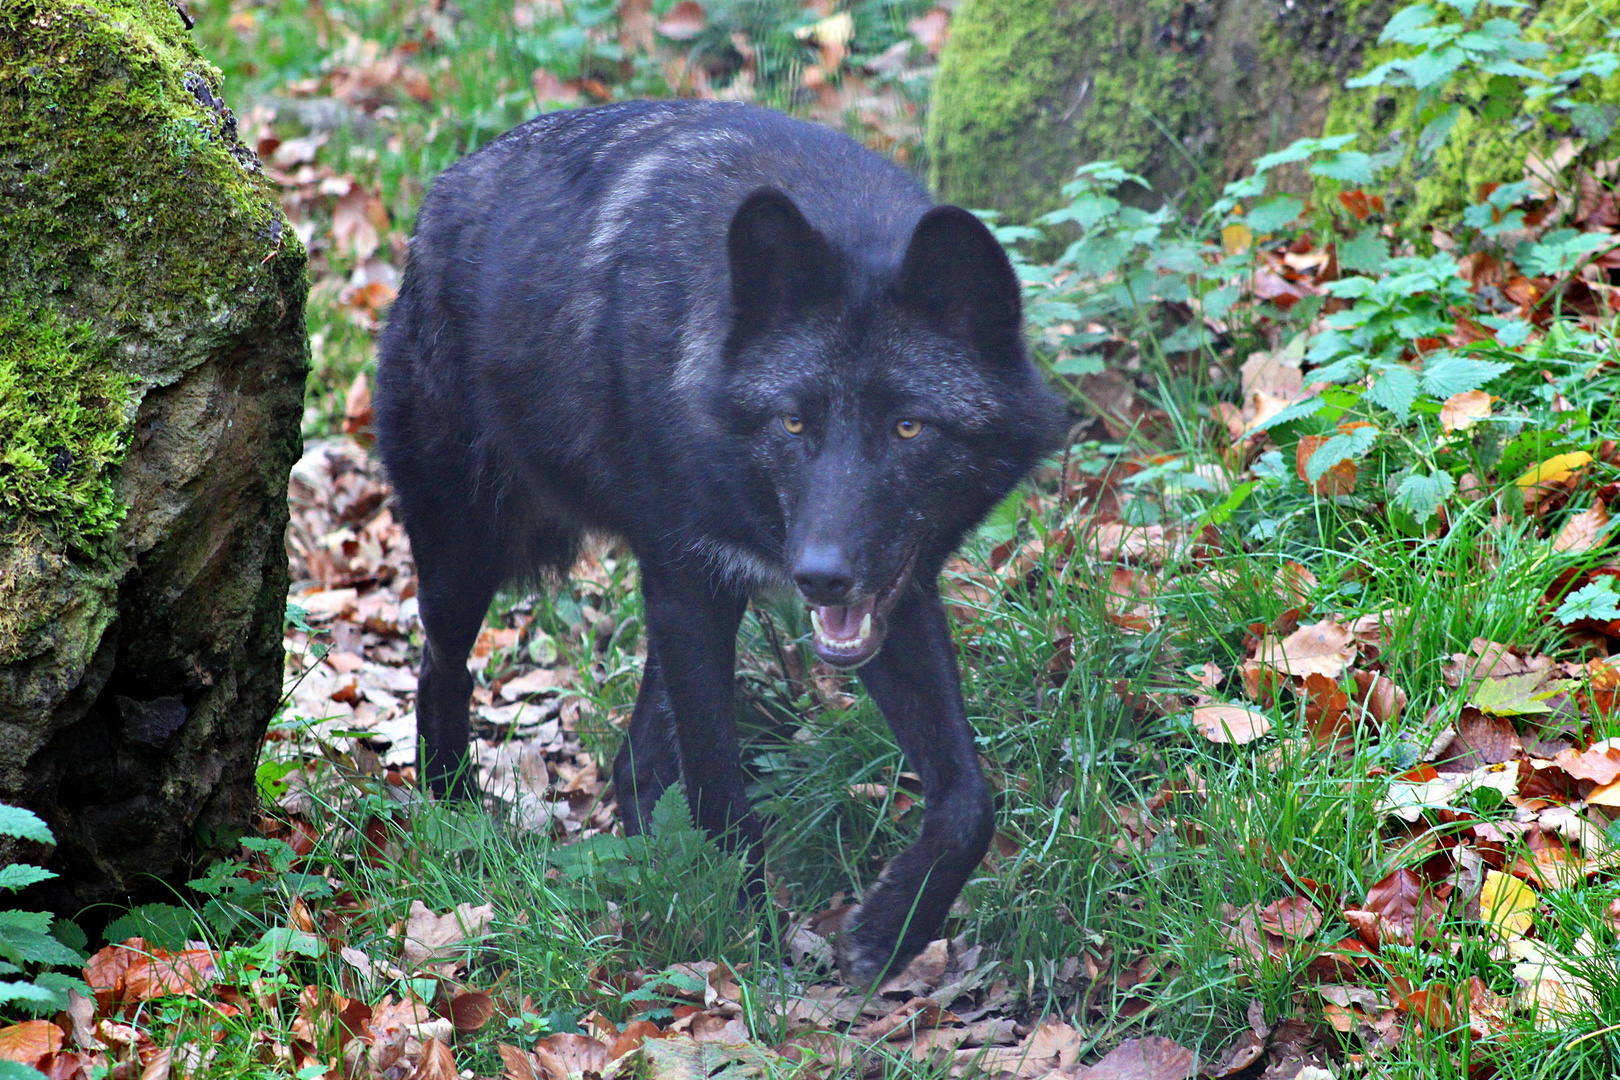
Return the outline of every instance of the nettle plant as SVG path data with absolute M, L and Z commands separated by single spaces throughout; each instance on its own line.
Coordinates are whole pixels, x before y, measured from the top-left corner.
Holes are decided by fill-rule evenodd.
M 1348 85 L 1416 91 L 1406 142 L 1378 152 L 1355 149 L 1356 134 L 1303 139 L 1255 161 L 1252 173 L 1225 186 L 1219 199 L 1190 224 L 1168 206 L 1149 211 L 1120 200 L 1121 185 L 1147 183 L 1110 161 L 1083 165 L 1063 191 L 1070 202 L 1030 227 L 999 227 L 996 234 L 1009 246 L 1046 237 L 1048 228 L 1067 228 L 1075 238 L 1053 264 L 1037 265 L 1014 254 L 1040 356 L 1054 376 L 1080 391 L 1080 378 L 1102 371 L 1124 338 L 1146 362 L 1165 363 L 1179 353 L 1218 361 L 1217 347 L 1243 355 L 1276 340 L 1303 343 L 1307 382 L 1329 384 L 1255 426 L 1289 445 L 1305 434 L 1316 438 L 1302 472 L 1312 487 L 1339 464 L 1378 455 L 1390 510 L 1409 529 L 1421 529 L 1456 490 L 1458 477 L 1502 457 L 1500 445 L 1483 462 L 1473 446 L 1439 432 L 1438 417 L 1448 397 L 1484 388 L 1521 365 L 1536 323 L 1483 305 L 1459 269 L 1458 251 L 1479 251 L 1537 278 L 1552 280 L 1534 314 L 1553 327 L 1539 342 L 1535 363 L 1543 368 L 1560 342 L 1595 355 L 1606 349 L 1586 332 L 1557 330 L 1563 290 L 1591 258 L 1614 245 L 1611 234 L 1560 228 L 1534 235 L 1557 194 L 1524 182 L 1488 186 L 1451 226 L 1449 251 L 1420 254 L 1427 237 L 1402 238 L 1394 224 L 1380 224 L 1384 200 L 1366 192 L 1403 165 L 1430 163 L 1468 115 L 1521 132 L 1550 129 L 1599 138 L 1612 131 L 1618 107 L 1601 101 L 1599 82 L 1620 68 L 1615 52 L 1555 51 L 1527 38 L 1517 21 L 1483 17 L 1480 0 L 1449 0 L 1443 5 L 1414 4 L 1393 16 L 1380 39 L 1403 50 Z M 1309 228 L 1331 239 L 1338 274 L 1314 295 L 1285 297 L 1265 286 L 1262 250 L 1294 239 L 1311 246 Z M 1274 169 L 1301 163 L 1326 197 L 1316 209 L 1297 195 L 1268 192 Z M 1480 340 L 1454 345 L 1459 317 L 1480 328 Z
M 0 911 L 0 1008 L 43 1016 L 67 1008 L 69 990 L 88 995 L 88 988 L 80 978 L 54 969 L 63 967 L 78 968 L 86 961 L 82 950 L 87 943 L 86 935 L 74 923 L 52 917 L 49 912 L 9 909 Z M 44 821 L 26 809 L 0 803 L 0 835 L 46 845 L 55 845 L 54 836 Z M 16 862 L 0 867 L 0 889 L 15 892 L 58 876 L 53 872 L 29 863 Z M 30 1069 L 18 1075 L 36 1075 Z

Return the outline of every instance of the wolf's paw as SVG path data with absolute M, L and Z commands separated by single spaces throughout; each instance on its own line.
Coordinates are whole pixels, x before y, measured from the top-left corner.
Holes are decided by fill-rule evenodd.
M 866 947 L 847 932 L 840 935 L 835 945 L 835 954 L 840 976 L 847 985 L 863 992 L 872 989 L 880 977 L 884 974 L 892 949 L 880 949 Z

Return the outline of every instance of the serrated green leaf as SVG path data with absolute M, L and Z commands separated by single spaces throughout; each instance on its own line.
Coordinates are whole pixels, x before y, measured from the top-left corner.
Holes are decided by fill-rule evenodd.
M 1382 271 L 1389 257 L 1389 241 L 1374 227 L 1366 227 L 1356 237 L 1339 243 L 1337 249 L 1338 258 L 1341 268 L 1367 274 L 1378 274 Z
M 1507 362 L 1487 361 L 1452 355 L 1445 355 L 1425 362 L 1422 374 L 1422 386 L 1425 393 L 1442 400 L 1457 394 L 1477 389 L 1494 378 L 1510 370 L 1513 365 Z
M 1620 619 L 1620 595 L 1615 592 L 1612 576 L 1602 576 L 1567 596 L 1554 613 L 1561 624 L 1567 624 L 1586 619 L 1606 622 Z
M 1455 492 L 1455 481 L 1449 474 L 1443 472 L 1430 475 L 1410 474 L 1401 481 L 1395 499 L 1395 504 L 1413 515 L 1419 523 L 1425 522 L 1436 513 L 1439 506 Z
M 1376 377 L 1366 393 L 1366 398 L 1394 413 L 1399 420 L 1404 421 L 1419 393 L 1419 380 L 1416 374 L 1404 367 L 1393 366 L 1386 369 Z
M 37 933 L 49 933 L 51 914 L 47 912 L 28 911 L 13 909 L 0 910 L 0 931 L 11 929 L 22 929 Z
M 1326 402 L 1318 395 L 1292 403 L 1251 430 L 1251 434 L 1267 431 L 1277 426 L 1315 414 L 1325 406 Z
M 54 837 L 46 823 L 33 812 L 23 808 L 0 803 L 0 836 L 14 837 L 39 843 L 55 845 Z
M 1359 458 L 1371 448 L 1380 432 L 1376 426 L 1367 425 L 1334 435 L 1313 452 L 1306 463 L 1306 474 L 1308 482 L 1314 485 L 1331 469 L 1341 461 Z
M 196 917 L 190 909 L 168 904 L 156 903 L 138 907 L 110 922 L 102 933 L 108 942 L 120 942 L 132 937 L 143 937 L 154 947 L 175 950 L 181 949 L 192 935 Z
M 77 965 L 83 963 L 83 956 L 64 945 L 47 933 L 15 927 L 0 928 L 0 956 L 22 964 Z
M 58 876 L 53 872 L 31 864 L 15 863 L 0 868 L 0 889 L 18 891 L 38 882 L 52 879 Z
M 1299 217 L 1304 210 L 1304 201 L 1292 196 L 1279 196 L 1260 203 L 1246 216 L 1245 221 L 1249 228 L 1259 235 L 1271 233 L 1285 226 Z
M 1401 35 L 1432 22 L 1437 16 L 1433 8 L 1426 4 L 1416 4 L 1400 10 L 1386 23 L 1378 39 L 1381 43 L 1397 39 Z
M 31 982 L 8 981 L 0 983 L 0 1004 L 27 1003 L 50 1006 L 56 1003 L 58 996 L 56 992 Z

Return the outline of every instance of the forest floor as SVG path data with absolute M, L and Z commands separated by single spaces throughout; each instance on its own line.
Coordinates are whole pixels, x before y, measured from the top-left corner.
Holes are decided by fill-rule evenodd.
M 1085 414 L 1070 443 L 973 536 L 945 574 L 969 713 L 997 799 L 998 835 L 939 941 L 874 995 L 852 993 L 831 972 L 828 941 L 850 904 L 919 826 L 921 789 L 856 683 L 814 662 L 803 607 L 787 600 L 754 603 L 739 640 L 738 696 L 752 794 L 767 822 L 773 908 L 763 919 L 733 904 L 742 869 L 693 829 L 678 796 L 665 798 L 649 838 L 621 836 L 606 775 L 645 657 L 633 559 L 598 545 L 556 590 L 498 597 L 473 654 L 475 749 L 485 806 L 457 811 L 416 793 L 412 701 L 421 644 L 409 550 L 370 446 L 370 359 L 421 193 L 440 168 L 543 105 L 675 92 L 753 98 L 836 123 L 903 162 L 921 153 L 918 111 L 949 13 L 924 2 L 856 5 L 678 3 L 320 4 L 207 0 L 190 9 L 312 262 L 309 445 L 291 480 L 287 697 L 258 769 L 264 808 L 238 859 L 109 925 L 69 1012 L 0 1030 L 0 1054 L 62 1076 L 504 1077 L 513 1080 L 984 1075 L 992 1080 L 1609 1077 L 1620 1054 L 1620 568 L 1610 509 L 1620 495 L 1618 163 L 1570 141 L 1418 237 L 1386 209 L 1369 155 L 1326 139 L 1275 154 L 1196 222 L 1122 206 L 1110 193 L 1124 174 L 1089 166 L 1069 190 L 1072 247 L 1051 266 L 1018 259 L 1036 355 Z M 1340 187 L 1314 202 L 1266 191 L 1265 170 L 1299 160 Z

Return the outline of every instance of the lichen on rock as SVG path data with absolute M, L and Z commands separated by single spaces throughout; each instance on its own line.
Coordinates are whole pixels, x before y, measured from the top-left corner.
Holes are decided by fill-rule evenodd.
M 64 908 L 128 892 L 145 875 L 166 873 L 194 852 L 196 835 L 219 833 L 246 820 L 258 740 L 279 696 L 279 630 L 287 580 L 282 540 L 287 472 L 295 457 L 306 353 L 304 253 L 220 96 L 220 75 L 199 55 L 174 8 L 164 0 L 0 0 L 0 299 L 0 658 L 0 800 L 27 805 L 47 818 L 60 842 L 50 865 L 64 877 L 37 889 L 39 901 Z M 156 740 L 145 718 L 155 701 L 183 721 Z

